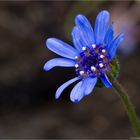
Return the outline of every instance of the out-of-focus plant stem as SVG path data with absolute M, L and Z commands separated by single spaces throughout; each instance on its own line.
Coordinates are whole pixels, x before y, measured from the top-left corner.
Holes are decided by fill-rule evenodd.
M 140 138 L 140 121 L 136 113 L 133 105 L 132 102 L 131 102 L 129 97 L 124 89 L 116 79 L 113 79 L 110 75 L 109 78 L 110 76 L 110 81 L 111 81 L 113 85 L 113 89 L 115 90 L 117 94 L 120 98 L 123 104 L 124 105 L 130 120 L 133 127 L 133 129 L 135 133 L 136 136 Z

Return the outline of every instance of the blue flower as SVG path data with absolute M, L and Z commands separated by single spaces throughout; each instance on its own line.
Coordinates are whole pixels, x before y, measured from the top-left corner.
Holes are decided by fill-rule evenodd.
M 114 34 L 113 23 L 111 23 L 108 28 L 108 23 L 110 15 L 108 11 L 104 10 L 98 14 L 98 15 L 95 22 L 94 31 L 91 25 L 85 16 L 81 15 L 77 15 L 75 19 L 75 26 L 72 31 L 72 36 L 74 47 L 60 40 L 55 38 L 51 38 L 47 39 L 46 44 L 48 48 L 49 49 L 55 53 L 63 57 L 64 58 L 55 58 L 47 62 L 44 66 L 44 70 L 48 71 L 49 70 L 56 66 L 67 67 L 75 67 L 75 71 L 77 75 L 78 76 L 68 81 L 62 85 L 57 89 L 55 97 L 58 99 L 65 88 L 69 86 L 71 84 L 77 81 L 79 81 L 74 87 L 71 92 L 70 94 L 70 98 L 72 102 L 78 102 L 85 96 L 90 94 L 94 88 L 96 84 L 98 79 L 100 79 L 104 85 L 108 88 L 112 87 L 112 85 L 107 76 L 107 75 L 110 71 L 110 65 L 109 65 L 113 59 L 116 55 L 116 51 L 119 45 L 124 38 L 124 36 L 121 32 L 116 38 L 114 38 Z

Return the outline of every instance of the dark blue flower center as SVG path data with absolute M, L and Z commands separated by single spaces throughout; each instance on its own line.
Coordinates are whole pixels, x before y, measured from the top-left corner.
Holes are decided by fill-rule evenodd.
M 76 72 L 78 75 L 79 76 L 83 78 L 88 77 L 97 77 L 101 76 L 101 75 L 109 72 L 110 70 L 109 65 L 110 61 L 108 56 L 106 48 L 102 45 L 97 46 L 94 44 L 93 43 L 92 48 L 89 49 L 88 47 L 84 47 L 82 48 L 83 52 L 82 51 L 78 57 L 76 57 L 76 61 L 77 63 L 75 64 Z

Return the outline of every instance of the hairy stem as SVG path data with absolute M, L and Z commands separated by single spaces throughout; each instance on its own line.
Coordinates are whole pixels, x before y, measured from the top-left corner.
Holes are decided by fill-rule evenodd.
M 111 81 L 113 85 L 113 89 L 115 90 L 117 94 L 120 98 L 125 107 L 126 110 L 130 120 L 133 127 L 133 129 L 135 133 L 136 136 L 139 137 L 140 137 L 140 122 L 138 117 L 136 113 L 133 105 L 132 102 L 131 102 L 129 97 L 124 89 L 115 78 L 114 80 L 110 75 L 110 81 Z

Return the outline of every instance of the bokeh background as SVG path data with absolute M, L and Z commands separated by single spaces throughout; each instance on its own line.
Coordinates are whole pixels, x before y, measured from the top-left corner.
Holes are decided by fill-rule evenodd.
M 55 68 L 48 72 L 43 71 L 43 64 L 50 59 L 58 56 L 48 50 L 45 45 L 45 42 L 48 37 L 55 37 L 63 40 L 71 44 L 71 33 L 75 16 L 80 13 L 86 15 L 93 25 L 94 25 L 95 18 L 99 11 L 106 9 L 111 13 L 111 21 L 114 21 L 116 35 L 120 32 L 125 32 L 125 40 L 121 45 L 118 52 L 120 59 L 121 69 L 119 79 L 120 83 L 125 87 L 135 107 L 137 113 L 140 117 L 140 54 L 140 2 L 138 1 L 107 1 L 81 1 L 53 1 L 41 2 L 23 1 L 19 2 L 14 1 L 0 2 L 0 138 L 86 138 L 127 138 L 134 137 L 128 117 L 124 108 L 118 97 L 112 89 L 101 88 L 103 89 L 96 88 L 91 95 L 87 96 L 79 104 L 73 104 L 68 97 L 73 85 L 66 89 L 63 93 L 60 99 L 56 101 L 54 97 L 56 89 L 63 83 L 75 76 L 74 69 L 72 68 Z

